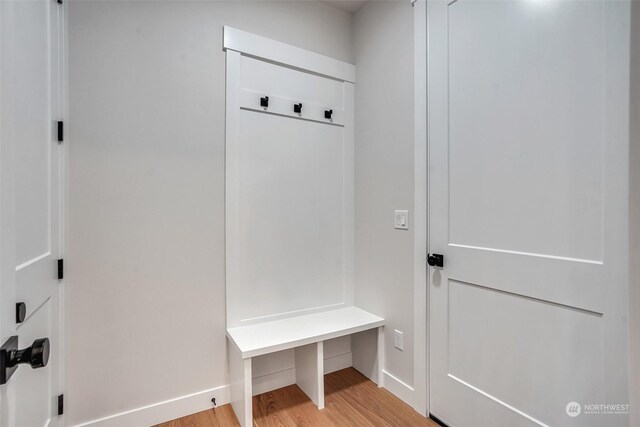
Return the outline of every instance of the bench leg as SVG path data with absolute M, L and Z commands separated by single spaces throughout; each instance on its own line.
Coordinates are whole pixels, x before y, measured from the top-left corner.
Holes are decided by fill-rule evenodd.
M 317 406 L 319 410 L 324 408 L 324 376 L 323 341 L 295 348 L 295 358 L 296 380 L 297 385 L 304 391 Z
M 377 384 L 380 387 L 384 387 L 384 376 L 383 372 L 385 365 L 384 357 L 385 355 L 385 349 L 384 326 L 364 331 L 352 335 L 352 345 L 353 367 Z
M 228 341 L 227 346 L 228 358 L 230 377 L 230 398 L 232 407 L 239 422 L 242 427 L 251 427 L 253 423 L 252 416 L 252 385 L 251 358 L 243 359 L 240 353 L 232 342 Z
M 384 387 L 384 377 L 383 373 L 384 365 L 384 327 L 378 327 L 377 351 L 377 379 L 378 379 L 377 383 L 378 387 Z

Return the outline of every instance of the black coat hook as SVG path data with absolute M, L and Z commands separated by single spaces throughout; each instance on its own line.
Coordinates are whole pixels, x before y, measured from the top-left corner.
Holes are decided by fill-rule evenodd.
M 260 106 L 263 107 L 268 107 L 269 101 L 269 97 L 267 96 L 260 98 Z
M 324 115 L 325 119 L 330 119 L 332 118 L 333 110 L 325 110 Z
M 294 104 L 294 113 L 296 113 L 300 114 L 302 109 L 302 103 L 297 103 L 299 104 Z

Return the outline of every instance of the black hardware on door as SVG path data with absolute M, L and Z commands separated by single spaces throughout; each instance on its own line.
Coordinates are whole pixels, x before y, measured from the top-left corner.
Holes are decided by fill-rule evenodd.
M 434 267 L 443 267 L 444 260 L 444 256 L 440 254 L 428 254 L 427 261 L 428 265 Z
M 43 367 L 47 365 L 49 359 L 50 347 L 49 338 L 36 339 L 31 346 L 21 350 L 18 349 L 18 336 L 11 336 L 0 348 L 0 385 L 6 383 L 16 370 L 19 364 L 28 363 L 34 369 Z
M 330 119 L 332 118 L 333 110 L 325 110 L 324 115 L 325 119 Z
M 59 142 L 63 142 L 64 140 L 64 133 L 63 129 L 64 129 L 63 123 L 62 121 L 58 121 L 57 124 L 57 141 Z
M 269 103 L 269 97 L 267 96 L 260 98 L 260 106 L 263 107 L 268 107 Z
M 302 103 L 297 103 L 299 104 L 294 104 L 294 113 L 296 113 L 300 114 L 302 109 Z
M 64 413 L 64 395 L 62 394 L 58 396 L 58 410 L 57 414 L 59 415 L 63 415 Z
M 21 323 L 25 320 L 26 314 L 26 304 L 23 302 L 20 302 L 16 303 L 16 323 Z

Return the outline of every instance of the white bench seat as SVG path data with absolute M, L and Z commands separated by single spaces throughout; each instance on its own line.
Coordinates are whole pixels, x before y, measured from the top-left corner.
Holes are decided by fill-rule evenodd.
M 289 349 L 295 349 L 295 359 L 296 383 L 321 410 L 324 406 L 324 364 L 323 341 L 372 329 L 378 329 L 377 349 L 372 349 L 376 354 L 379 378 L 381 378 L 383 345 L 383 335 L 384 319 L 359 308 L 352 306 L 338 309 L 291 317 L 227 329 L 227 338 L 229 342 L 227 347 L 230 373 L 230 394 L 232 406 L 242 427 L 252 426 L 252 358 L 263 355 Z
M 314 343 L 379 327 L 384 325 L 384 319 L 354 306 L 272 321 L 227 329 L 227 336 L 237 347 L 243 359 L 262 355 Z

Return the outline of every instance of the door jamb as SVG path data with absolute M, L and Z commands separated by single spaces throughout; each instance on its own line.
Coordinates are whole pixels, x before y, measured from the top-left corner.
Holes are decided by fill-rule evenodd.
M 414 244 L 413 274 L 414 290 L 414 395 L 413 408 L 422 415 L 428 417 L 429 411 L 429 379 L 428 374 L 429 348 L 428 301 L 429 295 L 428 270 L 426 266 L 426 259 L 428 243 L 428 184 L 427 180 L 428 168 L 428 141 L 427 74 L 427 29 L 426 0 L 418 0 L 413 2 L 414 14 L 414 212 L 413 240 Z
M 58 209 L 58 252 L 59 258 L 67 260 L 67 267 L 69 252 L 68 244 L 69 222 L 69 184 L 68 180 L 69 156 L 69 125 L 65 123 L 64 141 L 58 147 L 58 196 L 59 200 Z M 69 117 L 68 93 L 69 87 L 68 65 L 69 61 L 68 54 L 68 33 L 67 29 L 68 17 L 68 8 L 66 2 L 56 2 L 58 25 L 57 43 L 58 55 L 57 61 L 58 71 L 58 118 L 51 119 L 67 122 Z M 69 282 L 66 276 L 58 282 L 58 358 L 58 395 L 66 394 L 67 376 L 67 368 L 66 363 L 68 351 L 67 340 L 67 289 Z M 58 416 L 58 425 L 63 426 L 65 409 L 62 414 Z M 68 396 L 64 400 L 68 402 Z

